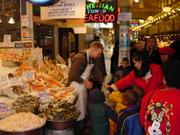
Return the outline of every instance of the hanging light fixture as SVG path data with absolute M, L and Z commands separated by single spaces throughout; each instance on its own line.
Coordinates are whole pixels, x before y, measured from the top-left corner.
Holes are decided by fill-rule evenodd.
M 162 11 L 163 9 L 163 12 L 165 12 L 167 13 L 171 11 L 171 7 L 163 7 Z
M 13 16 L 12 3 L 10 3 L 10 7 L 11 11 L 10 16 L 8 23 L 11 24 L 15 24 L 15 20 L 14 20 Z
M 139 3 L 139 0 L 134 0 L 135 3 Z
M 14 18 L 12 17 L 11 16 L 8 22 L 10 24 L 15 24 Z

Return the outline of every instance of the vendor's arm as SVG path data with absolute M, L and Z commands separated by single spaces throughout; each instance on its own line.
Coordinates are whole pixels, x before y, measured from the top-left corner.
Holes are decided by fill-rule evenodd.
M 93 83 L 91 81 L 87 80 L 83 80 L 83 82 L 84 86 L 88 89 L 92 89 L 93 87 Z

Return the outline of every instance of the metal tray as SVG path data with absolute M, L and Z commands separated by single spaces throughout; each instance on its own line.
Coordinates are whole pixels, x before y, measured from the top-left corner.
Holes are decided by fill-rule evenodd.
M 46 128 L 54 130 L 64 130 L 74 127 L 75 121 L 75 120 L 61 121 L 57 121 L 47 120 L 46 123 Z

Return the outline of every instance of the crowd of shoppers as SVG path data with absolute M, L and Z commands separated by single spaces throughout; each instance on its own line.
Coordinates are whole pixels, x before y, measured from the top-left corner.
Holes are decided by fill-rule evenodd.
M 93 80 L 91 76 L 98 77 L 98 69 L 101 69 L 97 63 L 97 59 L 102 56 L 103 49 L 101 43 L 97 41 L 92 42 L 89 49 L 84 52 L 79 53 L 73 58 L 70 72 L 69 81 L 79 93 L 79 108 L 81 113 L 80 118 L 76 121 L 75 135 L 85 135 L 84 130 L 84 122 L 86 114 L 87 98 L 87 89 L 89 89 L 89 94 L 90 102 L 88 106 L 90 117 L 90 129 L 91 135 L 107 135 L 112 134 L 110 131 L 112 128 L 109 119 L 115 123 L 116 123 L 116 130 L 112 133 L 116 135 L 179 135 L 180 133 L 178 129 L 180 127 L 178 123 L 180 119 L 179 115 L 180 111 L 180 106 L 177 98 L 180 96 L 180 62 L 177 56 L 177 50 L 173 49 L 175 44 L 177 48 L 179 42 L 175 42 L 170 46 L 158 49 L 155 38 L 150 38 L 145 42 L 137 44 L 143 44 L 144 48 L 140 47 L 135 48 L 131 54 L 131 59 L 124 58 L 117 69 L 111 73 L 113 73 L 111 81 L 107 84 L 103 84 L 106 89 L 111 93 L 106 97 L 99 87 L 93 86 Z M 109 98 L 115 103 L 107 105 L 108 100 L 105 98 Z M 131 60 L 133 65 L 129 65 Z M 102 79 L 104 75 L 101 71 Z M 102 81 L 98 83 L 102 84 Z M 88 72 L 86 71 L 88 67 Z M 96 72 L 93 71 L 94 68 Z

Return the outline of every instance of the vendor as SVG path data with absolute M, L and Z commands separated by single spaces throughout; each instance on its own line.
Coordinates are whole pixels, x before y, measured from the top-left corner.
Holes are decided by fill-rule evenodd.
M 77 120 L 75 127 L 75 135 L 83 135 L 84 133 L 84 121 L 86 113 L 87 105 L 87 89 L 91 89 L 93 86 L 92 80 L 91 82 L 89 78 L 90 76 L 92 71 L 95 63 L 95 59 L 100 57 L 103 51 L 103 49 L 102 45 L 99 41 L 95 41 L 90 44 L 90 48 L 86 50 L 75 55 L 72 61 L 71 70 L 70 68 L 69 78 L 68 80 L 71 86 L 73 86 L 78 93 L 79 94 L 79 98 L 77 103 L 77 107 L 81 113 L 78 119 Z M 94 74 L 95 77 L 98 74 Z M 96 72 L 92 72 L 93 73 L 95 73 Z

